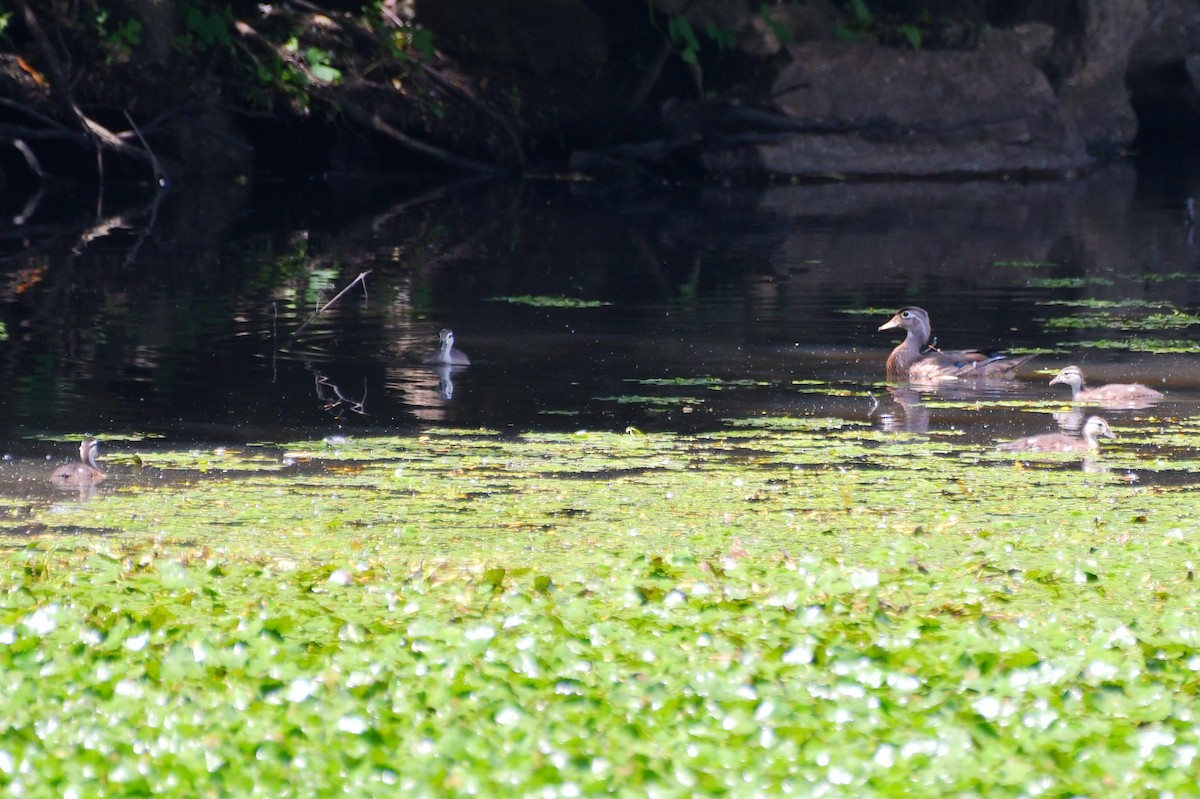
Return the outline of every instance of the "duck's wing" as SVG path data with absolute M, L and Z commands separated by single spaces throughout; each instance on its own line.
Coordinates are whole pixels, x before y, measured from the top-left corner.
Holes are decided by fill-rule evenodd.
M 1001 352 L 982 350 L 963 350 L 940 353 L 957 364 L 956 377 L 982 377 L 987 378 L 1010 377 L 1017 369 L 1037 355 L 1011 356 Z
M 1063 452 L 1074 451 L 1086 448 L 1086 444 L 1079 439 L 1059 433 L 1047 433 L 1006 442 L 997 446 L 999 451 L 1028 452 Z
M 938 381 L 955 379 L 964 365 L 954 358 L 940 352 L 930 352 L 908 367 L 907 377 L 910 382 L 921 383 L 929 383 Z
M 1080 399 L 1115 404 L 1128 403 L 1152 403 L 1162 399 L 1164 395 L 1158 391 L 1141 384 L 1108 384 L 1080 392 Z

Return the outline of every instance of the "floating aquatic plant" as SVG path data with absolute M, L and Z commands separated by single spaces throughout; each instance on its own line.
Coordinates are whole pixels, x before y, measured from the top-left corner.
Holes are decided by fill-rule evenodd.
M 993 262 L 993 266 L 1016 268 L 1028 268 L 1033 269 L 1053 267 L 1059 266 L 1056 262 L 1034 259 L 1012 259 L 1010 260 L 1001 260 Z
M 512 304 L 519 304 L 545 308 L 591 308 L 600 307 L 611 304 L 605 301 L 580 299 L 560 296 L 526 295 L 515 296 L 493 297 L 488 299 L 495 302 L 506 302 Z
M 1073 342 L 1062 342 L 1062 346 L 1072 346 L 1078 348 L 1103 349 L 1112 349 L 1163 354 L 1170 353 L 1200 353 L 1200 342 L 1186 340 L 1137 337 L 1130 338 L 1103 340 L 1089 340 Z
M 141 451 L 146 467 L 118 475 L 92 499 L 21 500 L 0 506 L 0 705 L 0 789 L 21 796 L 85 795 L 99 783 L 114 795 L 294 792 L 298 772 L 312 794 L 505 795 L 515 785 L 545 795 L 785 794 L 804 784 L 834 795 L 966 793 L 999 796 L 1030 794 L 1189 793 L 1195 777 L 1181 760 L 1200 748 L 1200 733 L 1169 701 L 1195 689 L 1200 532 L 1189 525 L 1195 490 L 1165 482 L 1200 453 L 1200 421 L 1191 418 L 1118 425 L 1119 437 L 1098 459 L 1107 471 L 1083 471 L 1078 458 L 1016 459 L 975 434 L 890 435 L 863 420 L 760 416 L 699 435 L 612 432 L 500 435 L 493 431 L 436 430 L 421 435 L 298 441 L 225 450 L 226 466 L 200 471 L 206 453 Z
M 1115 284 L 1113 279 L 1094 276 L 1088 277 L 1040 278 L 1029 278 L 1025 284 L 1032 288 L 1049 289 L 1064 289 L 1083 288 L 1089 286 L 1109 286 Z
M 1072 315 L 1045 320 L 1044 325 L 1050 329 L 1082 329 L 1101 328 L 1128 331 L 1150 331 L 1183 329 L 1200 324 L 1200 316 L 1175 310 L 1170 313 L 1154 313 L 1136 317 L 1111 311 Z

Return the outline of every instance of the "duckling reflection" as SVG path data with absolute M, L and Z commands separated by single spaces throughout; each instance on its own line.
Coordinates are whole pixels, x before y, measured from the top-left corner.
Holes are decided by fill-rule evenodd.
M 454 332 L 446 327 L 439 331 L 439 349 L 429 353 L 422 358 L 422 363 L 426 365 L 466 366 L 470 364 L 470 360 L 466 354 L 454 347 Z
M 452 400 L 454 391 L 454 384 L 452 378 L 452 374 L 455 368 L 448 365 L 440 365 L 433 368 L 438 377 L 437 389 L 439 398 L 444 401 Z
M 1069 410 L 1060 411 L 1056 411 L 1051 414 L 1053 419 L 1063 433 L 1074 436 L 1080 436 L 1085 420 L 1085 412 L 1083 408 L 1078 407 L 1074 407 Z
M 90 486 L 105 479 L 106 475 L 97 465 L 96 460 L 98 449 L 98 442 L 92 438 L 85 438 L 79 446 L 80 463 L 71 464 L 58 467 L 51 475 L 51 482 L 59 486 Z
M 889 433 L 927 433 L 929 428 L 929 410 L 923 403 L 920 393 L 914 389 L 902 387 L 888 387 L 888 392 L 893 402 L 899 409 L 898 413 L 892 409 L 880 411 L 879 416 L 883 431 Z

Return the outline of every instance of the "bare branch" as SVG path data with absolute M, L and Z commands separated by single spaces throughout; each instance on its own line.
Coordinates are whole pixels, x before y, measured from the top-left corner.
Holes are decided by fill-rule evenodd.
M 357 284 L 362 282 L 365 294 L 366 289 L 365 278 L 369 275 L 371 270 L 367 270 L 359 274 L 356 278 L 329 301 L 310 316 L 292 335 L 296 336 L 312 322 L 317 317 L 333 305 L 352 288 Z
M 27 0 L 18 0 L 27 27 L 32 34 L 46 62 L 59 96 L 59 101 L 65 109 L 96 142 L 121 154 L 148 161 L 146 153 L 126 143 L 117 135 L 85 115 L 74 100 L 68 80 L 51 43 L 45 34 L 36 15 Z M 102 148 L 97 146 L 98 158 L 98 172 L 103 182 L 103 168 L 99 153 Z
M 22 139 L 14 139 L 13 145 L 24 157 L 29 167 L 40 179 L 45 180 L 45 174 L 40 165 L 40 163 L 30 147 Z
M 497 174 L 503 171 L 495 166 L 454 155 L 444 150 L 420 141 L 393 127 L 376 114 L 368 111 L 356 103 L 345 101 L 343 108 L 352 118 L 401 144 L 411 150 L 434 160 L 460 168 L 472 171 Z

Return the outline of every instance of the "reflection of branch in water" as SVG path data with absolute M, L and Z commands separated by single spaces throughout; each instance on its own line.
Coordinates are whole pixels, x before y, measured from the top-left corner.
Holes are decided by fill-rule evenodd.
M 455 245 L 437 254 L 425 259 L 420 265 L 417 274 L 419 278 L 425 279 L 435 272 L 442 264 L 464 258 L 474 251 L 478 244 L 506 225 L 514 227 L 524 190 L 521 186 L 510 202 L 508 213 L 493 213 L 486 216 L 487 222 L 460 238 Z
M 44 187 L 39 187 L 27 200 L 20 213 L 12 218 L 13 224 L 17 226 L 23 226 L 36 210 L 44 194 Z
M 115 231 L 135 230 L 134 220 L 139 219 L 149 214 L 149 220 L 141 229 L 137 242 L 127 256 L 126 265 L 133 263 L 146 237 L 150 234 L 157 219 L 157 212 L 165 193 L 158 189 L 151 200 L 143 205 L 137 206 L 127 213 L 118 214 L 99 219 L 89 228 L 80 233 L 76 244 L 72 249 L 73 254 L 79 255 L 92 241 L 109 236 Z
M 322 409 L 340 419 L 348 411 L 366 416 L 365 405 L 367 398 L 367 387 L 365 378 L 363 387 L 362 400 L 357 400 L 344 394 L 337 384 L 333 383 L 328 377 L 310 366 L 313 372 L 315 380 L 315 390 L 318 398 L 322 404 Z

